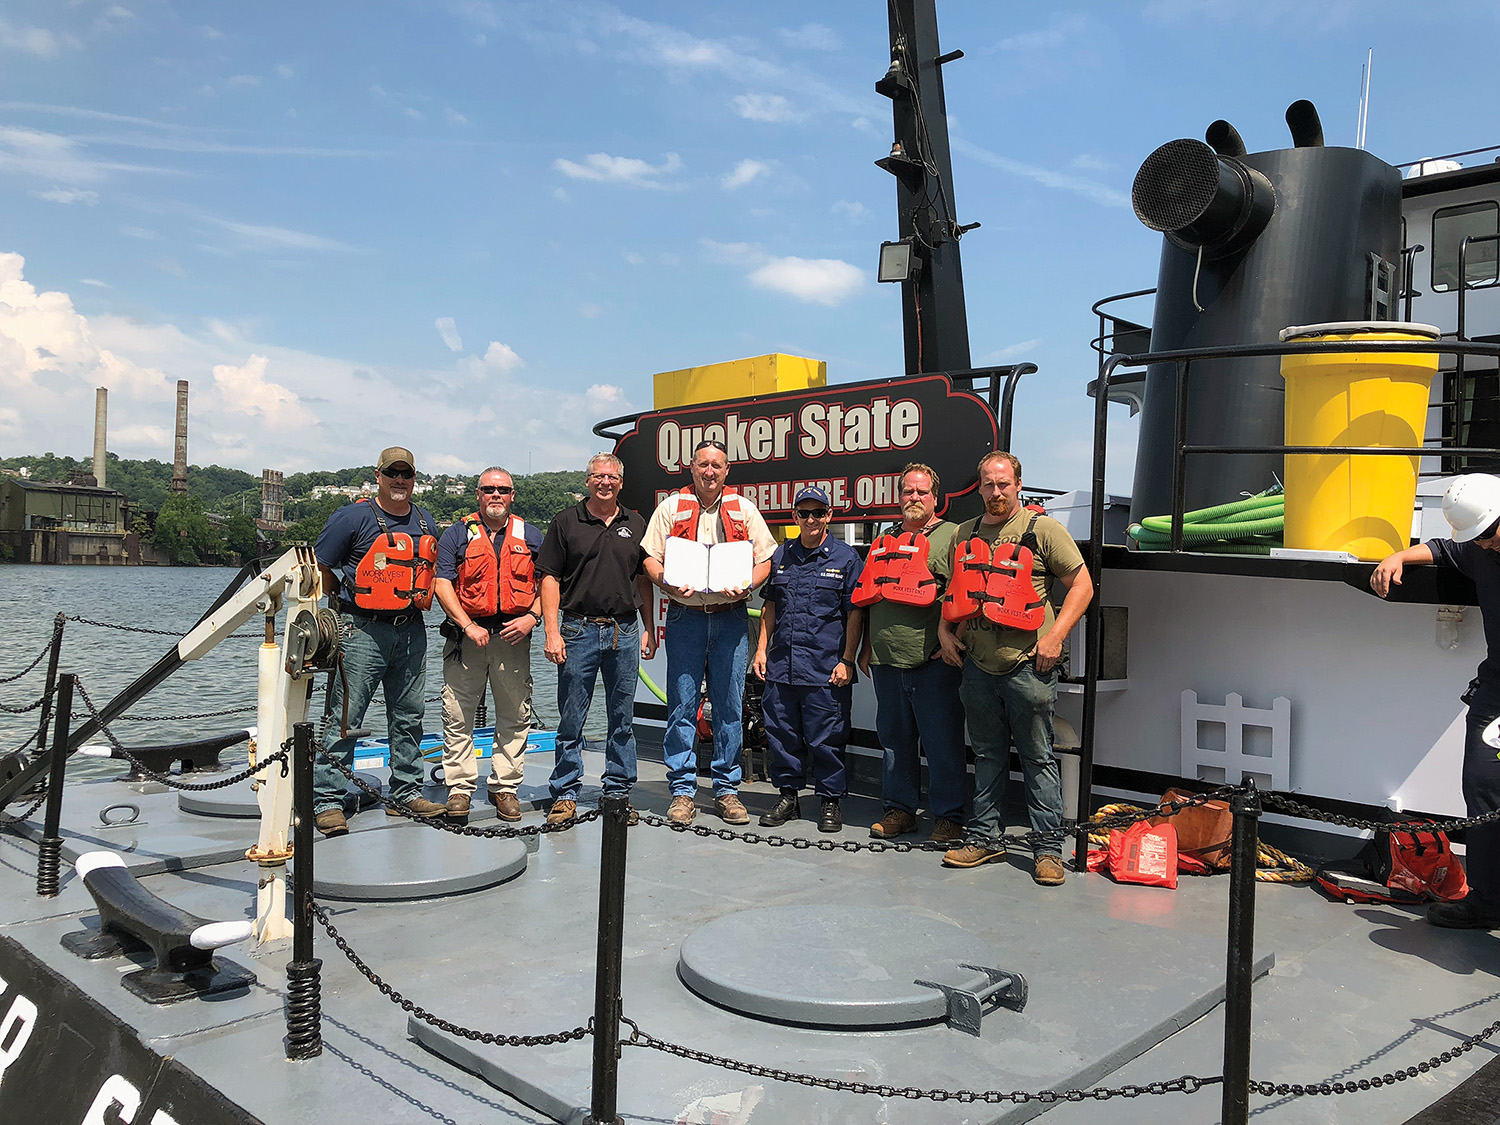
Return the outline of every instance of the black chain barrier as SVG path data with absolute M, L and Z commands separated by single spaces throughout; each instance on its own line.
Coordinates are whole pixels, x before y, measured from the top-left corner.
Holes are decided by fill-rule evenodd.
M 1443 831 L 1451 832 L 1490 824 L 1500 820 L 1500 810 L 1465 819 L 1423 819 L 1397 822 L 1381 821 L 1324 812 L 1280 794 L 1264 793 L 1262 799 L 1268 808 L 1304 818 L 1356 829 L 1419 832 Z
M 28 821 L 46 801 L 48 795 L 44 790 L 32 803 L 28 808 L 15 815 L 0 813 L 0 827 L 12 827 Z
M 532 1035 L 507 1035 L 481 1031 L 453 1023 L 424 1009 L 385 981 L 361 959 L 332 923 L 324 909 L 314 899 L 308 899 L 308 909 L 353 966 L 384 995 L 420 1021 L 444 1032 L 466 1040 L 492 1045 L 516 1047 L 549 1046 L 580 1040 L 592 1034 L 592 1023 L 561 1032 Z
M 1452 1061 L 1500 1032 L 1499 1020 L 1454 1047 L 1413 1066 L 1367 1079 L 1310 1083 L 1279 1083 L 1253 1081 L 1249 1084 L 1252 1092 L 1267 1096 L 1297 1096 L 1338 1095 L 1366 1091 L 1409 1080 L 1430 1072 Z
M 185 634 L 177 631 L 127 625 L 90 619 L 76 615 L 66 615 L 67 620 L 87 625 L 125 632 L 162 636 L 174 637 L 180 640 Z M 228 639 L 243 639 L 264 640 L 264 633 L 237 633 L 228 635 Z
M 20 672 L 10 676 L 0 678 L 0 684 L 15 682 L 34 670 L 48 654 L 51 648 L 51 642 L 49 642 L 27 667 Z
M 81 679 L 75 677 L 75 687 L 87 707 L 88 717 L 96 721 L 114 750 L 131 763 L 134 768 L 147 777 L 173 789 L 192 792 L 210 791 L 230 787 L 253 776 L 272 764 L 281 763 L 283 777 L 289 775 L 291 740 L 285 740 L 279 750 L 236 774 L 210 782 L 198 783 L 182 782 L 172 775 L 159 773 L 148 766 L 120 742 L 109 726 L 105 724 L 83 685 Z
M 1013 1104 L 1097 1101 L 1174 1093 L 1193 1094 L 1205 1087 L 1222 1083 L 1222 1076 L 1202 1077 L 1187 1075 L 1171 1080 L 1139 1085 L 1129 1084 L 1118 1087 L 1095 1087 L 1086 1089 L 1028 1091 L 924 1089 L 833 1079 L 740 1061 L 662 1040 L 641 1031 L 633 1020 L 622 1019 L 633 1030 L 629 1038 L 621 1040 L 622 1046 L 639 1046 L 689 1060 L 772 1080 L 841 1092 L 911 1100 L 954 1101 L 961 1103 Z
M 257 710 L 258 704 L 248 704 L 220 710 L 198 713 L 172 715 L 140 716 L 122 715 L 115 718 L 112 722 L 167 722 L 220 717 L 251 713 Z M 86 719 L 91 716 L 82 712 L 74 712 L 71 717 L 75 720 Z
M 543 823 L 517 828 L 483 827 L 448 823 L 440 817 L 427 818 L 414 813 L 398 802 L 387 801 L 382 792 L 369 784 L 349 767 L 331 756 L 325 747 L 319 745 L 316 752 L 366 795 L 390 811 L 426 827 L 459 835 L 486 839 L 517 838 L 564 832 L 601 817 L 603 812 L 599 809 L 579 811 L 572 819 L 556 824 Z
M 45 701 L 49 698 L 50 693 L 44 690 L 43 694 L 31 703 L 27 705 L 19 707 L 13 707 L 0 702 L 0 712 L 15 714 L 24 714 L 35 710 L 42 706 Z

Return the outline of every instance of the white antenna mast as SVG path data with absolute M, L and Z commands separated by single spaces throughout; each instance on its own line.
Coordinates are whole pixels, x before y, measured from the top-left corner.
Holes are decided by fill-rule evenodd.
M 1362 67 L 1361 88 L 1356 133 L 1356 148 L 1363 150 L 1366 144 L 1370 83 L 1373 64 L 1373 47 L 1368 51 L 1366 64 Z

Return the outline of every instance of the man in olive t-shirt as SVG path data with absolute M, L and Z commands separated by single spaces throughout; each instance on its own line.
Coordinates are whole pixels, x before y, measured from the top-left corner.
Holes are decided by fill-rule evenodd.
M 953 539 L 955 546 L 975 536 L 995 545 L 1022 542 L 1033 550 L 1032 586 L 1045 605 L 1043 625 L 1035 631 L 1004 627 L 980 616 L 955 625 L 943 620 L 938 631 L 945 662 L 962 668 L 961 694 L 975 755 L 975 791 L 969 834 L 994 840 L 950 849 L 943 858 L 946 866 L 971 867 L 1004 858 L 1002 807 L 1012 742 L 1020 757 L 1032 830 L 1047 833 L 1061 828 L 1063 808 L 1059 770 L 1053 752 L 1053 715 L 1063 643 L 1092 600 L 1094 586 L 1075 542 L 1055 519 L 1023 509 L 1020 502 L 1021 465 L 1011 453 L 996 451 L 979 462 L 979 486 L 986 514 L 961 526 Z M 1039 885 L 1052 886 L 1065 882 L 1060 837 L 1036 844 L 1033 878 Z M 945 580 L 952 576 L 954 550 L 933 571 Z M 1067 591 L 1060 608 L 1053 609 L 1053 586 Z
M 921 786 L 921 754 L 925 752 L 929 772 L 928 809 L 937 821 L 931 841 L 950 845 L 962 839 L 968 785 L 963 728 L 964 719 L 958 693 L 961 672 L 943 660 L 938 637 L 942 584 L 932 606 L 907 606 L 883 598 L 869 606 L 859 665 L 872 680 L 877 706 L 876 732 L 883 750 L 882 786 L 883 818 L 871 827 L 871 837 L 889 839 L 914 831 Z M 905 467 L 899 481 L 903 520 L 891 532 L 923 535 L 929 543 L 928 568 L 948 556 L 957 526 L 936 516 L 940 484 L 937 472 L 926 465 L 912 462 Z

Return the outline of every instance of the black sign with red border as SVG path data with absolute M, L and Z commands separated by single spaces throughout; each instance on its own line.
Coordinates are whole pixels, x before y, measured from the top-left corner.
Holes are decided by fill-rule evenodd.
M 728 483 L 754 502 L 769 523 L 791 523 L 795 493 L 806 484 L 817 484 L 828 490 L 837 521 L 882 521 L 899 514 L 899 472 L 909 461 L 928 463 L 940 476 L 939 514 L 951 500 L 977 487 L 976 462 L 997 446 L 996 420 L 988 405 L 974 394 L 954 390 L 946 375 L 927 375 L 894 380 L 836 385 L 813 390 L 684 407 L 645 414 L 618 441 L 614 451 L 626 465 L 620 503 L 649 514 L 669 492 L 689 485 L 693 447 L 705 439 L 724 443 L 731 465 Z

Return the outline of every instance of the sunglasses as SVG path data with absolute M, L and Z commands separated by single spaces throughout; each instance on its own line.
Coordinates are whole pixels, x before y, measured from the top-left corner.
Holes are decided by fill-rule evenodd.
M 706 448 L 716 449 L 727 454 L 727 448 L 725 444 L 717 440 L 710 439 L 701 441 L 695 446 L 693 452 L 695 453 Z
M 622 478 L 617 474 L 611 474 L 595 473 L 590 475 L 590 479 L 602 482 L 619 482 Z
M 486 486 L 480 485 L 478 491 L 483 494 L 489 494 L 506 495 L 513 494 L 515 490 L 513 486 Z
M 404 470 L 382 470 L 382 475 L 392 479 L 412 480 L 415 476 L 415 471 L 409 468 Z
M 820 508 L 798 509 L 796 511 L 797 518 L 802 519 L 826 519 L 829 515 L 829 509 L 825 507 Z

